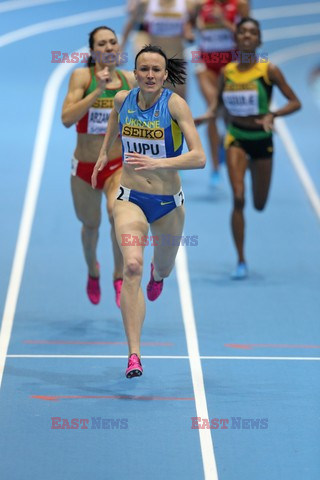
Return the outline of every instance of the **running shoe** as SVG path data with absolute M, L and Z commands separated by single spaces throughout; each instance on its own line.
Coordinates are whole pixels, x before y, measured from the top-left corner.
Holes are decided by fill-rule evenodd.
M 120 307 L 120 300 L 121 290 L 123 282 L 123 279 L 120 278 L 113 281 L 113 282 L 115 293 L 116 306 L 117 305 L 119 309 Z
M 87 288 L 87 293 L 88 297 L 91 302 L 92 303 L 96 305 L 99 304 L 101 296 L 100 285 L 100 277 L 95 277 L 88 275 Z M 97 267 L 99 270 L 99 265 L 97 262 Z
M 162 291 L 163 287 L 163 280 L 159 281 L 155 281 L 153 275 L 154 267 L 152 263 L 151 264 L 151 271 L 150 280 L 147 286 L 147 296 L 150 301 L 153 301 L 157 299 L 160 295 Z
M 141 376 L 143 372 L 143 370 L 141 362 L 137 354 L 134 353 L 129 356 L 128 362 L 128 366 L 125 374 L 127 378 L 132 378 L 137 376 Z
M 239 262 L 235 270 L 231 275 L 231 278 L 234 280 L 241 280 L 247 278 L 248 274 L 248 269 L 246 263 L 242 262 Z
M 214 188 L 218 187 L 221 183 L 221 175 L 219 171 L 217 170 L 213 170 L 210 176 L 210 187 Z

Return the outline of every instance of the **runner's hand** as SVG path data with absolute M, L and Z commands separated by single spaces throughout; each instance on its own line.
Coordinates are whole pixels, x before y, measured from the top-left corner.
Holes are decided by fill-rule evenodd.
M 104 69 L 96 73 L 96 75 L 98 87 L 101 91 L 105 90 L 106 86 L 107 83 L 111 81 L 111 77 L 110 72 L 108 67 L 107 65 Z
M 274 116 L 272 113 L 268 113 L 262 117 L 254 120 L 259 125 L 261 125 L 266 132 L 270 132 L 274 130 L 274 126 L 273 122 L 274 120 Z
M 108 159 L 106 153 L 104 152 L 105 153 L 100 153 L 99 157 L 94 167 L 93 172 L 91 178 L 91 182 L 92 188 L 96 188 L 97 182 L 98 173 L 105 167 L 108 161 Z
M 199 126 L 205 123 L 207 123 L 211 120 L 215 118 L 215 114 L 212 112 L 208 112 L 198 117 L 194 118 L 194 122 L 196 126 Z
M 126 153 L 124 163 L 128 165 L 131 165 L 135 167 L 134 170 L 154 170 L 158 168 L 159 168 L 159 159 L 155 159 L 150 157 L 146 155 L 139 154 L 135 152 L 131 152 L 133 153 Z

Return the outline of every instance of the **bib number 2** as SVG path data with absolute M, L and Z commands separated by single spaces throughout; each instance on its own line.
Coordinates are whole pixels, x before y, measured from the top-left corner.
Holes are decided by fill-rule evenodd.
M 118 196 L 117 195 L 117 200 L 121 200 L 122 202 L 123 198 L 122 198 L 124 194 L 124 190 L 122 186 L 119 187 L 119 192 L 120 192 Z

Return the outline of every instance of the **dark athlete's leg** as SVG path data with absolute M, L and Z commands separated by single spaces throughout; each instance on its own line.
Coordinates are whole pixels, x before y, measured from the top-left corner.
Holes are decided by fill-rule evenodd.
M 244 250 L 244 239 L 245 223 L 243 209 L 244 211 L 245 199 L 245 174 L 248 164 L 246 154 L 242 148 L 231 146 L 227 150 L 227 160 L 228 172 L 233 195 L 233 205 L 231 217 L 231 221 L 232 233 L 238 256 L 238 263 L 245 263 Z
M 262 211 L 265 206 L 267 201 L 270 188 L 271 179 L 272 173 L 272 158 L 266 159 L 256 159 L 252 161 L 250 167 L 252 182 L 252 189 L 253 201 L 255 209 Z

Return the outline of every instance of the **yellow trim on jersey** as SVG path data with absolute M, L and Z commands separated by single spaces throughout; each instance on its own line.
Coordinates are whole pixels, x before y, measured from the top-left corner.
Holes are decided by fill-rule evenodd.
M 179 19 L 183 17 L 183 14 L 180 12 L 155 12 L 152 14 L 156 17 L 173 18 L 177 18 Z
M 230 134 L 231 133 L 227 131 L 227 132 L 224 139 L 224 149 L 227 150 L 231 144 L 232 144 L 235 139 L 235 137 L 234 136 Z
M 240 84 L 247 83 L 262 77 L 267 84 L 271 86 L 271 83 L 268 74 L 269 61 L 267 62 L 258 62 L 253 66 L 249 69 L 245 71 L 238 71 L 238 62 L 231 62 L 226 65 L 224 69 L 224 75 L 226 79 L 230 79 L 232 82 Z
M 173 120 L 171 120 L 171 130 L 173 142 L 174 150 L 175 151 L 179 149 L 182 143 L 182 133 L 179 127 L 175 121 Z

